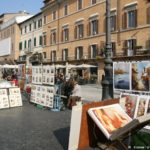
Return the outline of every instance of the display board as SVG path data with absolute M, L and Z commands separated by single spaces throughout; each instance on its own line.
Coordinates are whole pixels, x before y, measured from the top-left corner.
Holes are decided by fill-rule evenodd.
M 54 96 L 55 91 L 54 84 L 54 80 L 55 70 L 54 66 L 46 65 L 44 66 L 33 66 L 32 69 L 32 81 L 31 92 L 31 96 L 30 101 L 37 104 L 51 108 L 53 108 Z
M 22 106 L 22 100 L 20 90 L 20 88 L 16 88 L 12 87 L 14 88 L 6 88 L 0 89 L 0 98 L 1 96 L 0 103 L 0 109 L 12 107 L 15 107 Z
M 142 92 L 150 92 L 150 61 L 140 61 L 138 62 L 114 62 L 113 65 L 113 71 L 114 85 L 114 89 L 117 90 L 126 90 Z

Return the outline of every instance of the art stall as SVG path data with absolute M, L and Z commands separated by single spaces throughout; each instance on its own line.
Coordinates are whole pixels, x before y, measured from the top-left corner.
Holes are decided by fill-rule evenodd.
M 54 66 L 47 65 L 43 66 L 42 65 L 40 66 L 32 66 L 32 78 L 31 93 L 30 102 L 43 106 L 50 108 L 54 108 L 54 99 L 55 89 L 54 85 L 55 75 L 55 70 Z
M 18 67 L 17 65 L 3 65 L 5 66 L 1 66 L 1 73 L 0 90 L 0 98 L 1 96 L 0 105 L 0 109 L 16 107 L 24 105 L 22 103 L 21 93 L 20 92 L 20 88 L 18 88 L 15 84 L 14 79 L 13 79 L 15 74 L 16 74 Z M 7 80 L 9 76 L 10 80 L 10 81 L 5 80 L 6 78 Z M 2 77 L 5 77 L 5 79 L 2 79 Z
M 119 91 L 119 96 L 116 98 L 103 101 L 99 102 L 94 102 L 86 104 L 82 106 L 74 106 L 72 110 L 71 122 L 70 127 L 69 146 L 69 150 L 73 150 L 76 149 L 81 150 L 90 147 L 98 146 L 101 149 L 120 149 L 125 150 L 129 148 L 132 149 L 136 149 L 140 145 L 142 149 L 149 149 L 150 129 L 150 61 L 141 61 L 137 62 L 113 62 L 113 78 L 114 92 Z

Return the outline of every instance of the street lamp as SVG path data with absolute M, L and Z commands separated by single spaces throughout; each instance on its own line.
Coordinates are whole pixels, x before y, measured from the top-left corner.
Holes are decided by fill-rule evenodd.
M 104 62 L 105 66 L 104 69 L 105 75 L 102 76 L 102 100 L 110 99 L 113 98 L 113 76 L 112 65 L 111 50 L 112 52 L 111 43 L 111 36 L 110 19 L 110 0 L 106 0 L 106 44 L 105 55 Z

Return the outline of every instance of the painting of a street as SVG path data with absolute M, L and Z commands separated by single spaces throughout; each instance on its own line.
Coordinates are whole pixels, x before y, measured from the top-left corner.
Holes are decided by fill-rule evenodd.
M 149 83 L 150 75 L 150 62 L 148 61 L 140 61 L 142 62 L 138 62 L 132 63 L 132 90 L 143 91 L 149 91 L 150 89 Z

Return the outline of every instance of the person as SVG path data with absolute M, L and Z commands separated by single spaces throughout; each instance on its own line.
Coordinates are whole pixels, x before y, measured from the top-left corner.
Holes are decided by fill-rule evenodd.
M 81 101 L 81 87 L 78 83 L 77 81 L 72 82 L 75 84 L 73 84 L 74 86 L 72 92 L 72 93 L 69 98 L 68 101 L 68 105 L 67 103 L 68 108 L 70 108 L 71 110 L 72 106 L 76 105 L 77 100 L 78 101 Z

